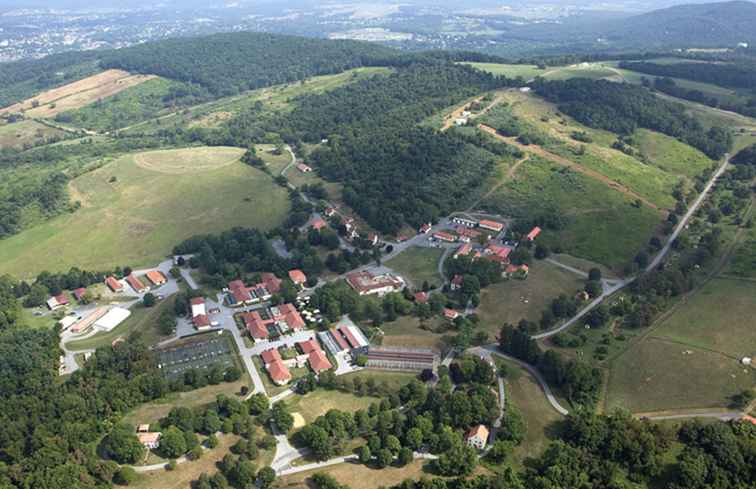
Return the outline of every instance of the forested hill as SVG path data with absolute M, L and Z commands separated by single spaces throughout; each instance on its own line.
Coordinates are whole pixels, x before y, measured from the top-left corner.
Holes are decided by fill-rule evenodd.
M 728 46 L 733 47 L 740 42 L 756 42 L 756 4 L 748 1 L 731 1 L 717 3 L 680 5 L 612 22 L 601 27 L 601 31 L 609 44 L 614 46 L 657 47 L 667 49 L 712 46 Z
M 611 131 L 621 135 L 631 135 L 638 127 L 654 130 L 676 138 L 700 150 L 713 159 L 721 158 L 729 149 L 732 143 L 732 135 L 726 130 L 717 126 L 706 131 L 697 120 L 686 114 L 683 105 L 659 98 L 643 87 L 600 80 L 578 79 L 563 81 L 545 81 L 539 78 L 534 85 L 536 93 L 559 105 L 559 109 L 587 126 Z
M 349 41 L 335 41 L 253 32 L 239 32 L 192 38 L 171 39 L 132 47 L 106 53 L 102 58 L 102 66 L 108 68 L 118 68 L 137 73 L 154 74 L 173 79 L 202 85 L 215 95 L 220 96 L 232 95 L 242 91 L 301 80 L 313 76 L 336 73 L 368 64 L 375 64 L 379 59 L 397 55 L 395 51 L 379 45 Z

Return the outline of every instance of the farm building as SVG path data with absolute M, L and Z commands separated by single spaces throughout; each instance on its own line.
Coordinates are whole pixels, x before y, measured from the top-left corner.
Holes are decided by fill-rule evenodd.
M 65 306 L 69 305 L 69 300 L 65 295 L 61 293 L 48 299 L 46 303 L 48 308 L 51 310 L 55 310 Z
M 350 273 L 346 275 L 346 282 L 360 295 L 370 295 L 375 294 L 382 296 L 388 293 L 399 291 L 403 289 L 405 285 L 402 279 L 391 274 L 375 275 L 367 271 L 359 271 Z
M 488 230 L 496 232 L 501 232 L 504 228 L 504 224 L 495 221 L 489 220 L 481 220 L 479 223 L 479 227 Z
M 163 285 L 167 283 L 167 279 L 165 275 L 161 272 L 156 270 L 147 271 L 146 275 L 147 279 L 155 286 L 159 286 Z
M 259 313 L 257 311 L 243 313 L 241 317 L 250 336 L 253 339 L 257 342 L 262 341 L 267 341 L 270 335 L 267 325 L 270 324 L 263 320 Z
M 487 427 L 483 425 L 477 425 L 468 431 L 465 436 L 465 440 L 468 446 L 475 448 L 479 450 L 484 450 L 488 442 L 489 435 L 489 431 Z
M 434 233 L 432 237 L 437 240 L 447 242 L 453 243 L 457 240 L 456 236 L 446 232 L 442 231 L 438 231 Z
M 458 236 L 458 240 L 462 242 L 470 242 L 477 239 L 484 234 L 474 229 L 460 225 L 455 228 L 455 230 Z
M 212 323 L 210 319 L 207 315 L 202 314 L 193 316 L 192 321 L 193 326 L 199 331 L 204 331 L 208 330 L 212 327 Z
M 146 293 L 149 289 L 140 279 L 133 274 L 129 274 L 125 279 L 131 287 L 137 294 L 141 294 Z
M 418 371 L 429 369 L 435 369 L 438 363 L 438 357 L 432 350 L 426 349 L 406 349 L 395 347 L 370 347 L 368 353 L 368 361 L 367 366 L 371 368 L 391 370 Z
M 227 287 L 228 291 L 226 299 L 230 307 L 241 307 L 247 305 L 251 305 L 263 301 L 267 301 L 271 299 L 272 295 L 280 291 L 281 280 L 271 273 L 262 273 L 262 282 L 249 287 L 245 285 L 242 280 L 235 280 L 229 283 Z
M 527 234 L 526 239 L 531 242 L 535 240 L 535 239 L 541 232 L 542 231 L 540 227 L 536 226 Z
M 461 245 L 454 254 L 453 257 L 455 259 L 459 258 L 461 256 L 467 256 L 471 253 L 472 249 L 473 249 L 471 244 L 470 243 L 466 243 L 462 245 Z
M 497 245 L 492 243 L 485 248 L 484 253 L 487 259 L 498 262 L 502 264 L 509 264 L 509 256 L 512 252 L 512 248 L 505 246 Z
M 259 310 L 243 313 L 241 317 L 251 337 L 257 341 L 263 341 L 268 339 L 272 331 L 270 330 L 277 330 L 282 333 L 289 331 L 301 331 L 306 325 L 304 320 L 296 309 L 292 304 L 283 304 L 283 305 L 271 307 L 266 310 Z
M 73 316 L 67 315 L 69 316 L 64 316 L 58 323 L 61 327 L 62 331 L 65 331 L 78 322 L 80 318 Z
M 303 271 L 298 269 L 290 270 L 288 273 L 290 280 L 296 285 L 302 287 L 306 286 L 307 278 Z
M 116 279 L 115 277 L 111 276 L 110 276 L 106 278 L 105 283 L 111 291 L 115 293 L 119 293 L 123 291 L 123 284 Z
M 127 319 L 132 313 L 127 309 L 118 307 L 114 307 L 94 322 L 94 326 L 99 329 L 105 331 L 110 331 Z
M 89 329 L 94 323 L 105 315 L 108 311 L 108 307 L 100 307 L 93 311 L 89 314 L 80 319 L 74 324 L 70 328 L 71 332 L 76 334 Z

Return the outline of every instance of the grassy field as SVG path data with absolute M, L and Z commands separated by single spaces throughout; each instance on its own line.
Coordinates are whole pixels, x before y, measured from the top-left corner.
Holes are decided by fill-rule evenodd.
M 624 408 L 636 413 L 667 410 L 705 408 L 719 408 L 727 406 L 731 396 L 753 386 L 756 381 L 756 370 L 742 366 L 734 359 L 715 353 L 658 339 L 650 338 L 635 344 L 614 361 L 610 372 L 607 394 L 607 409 Z
M 508 373 L 506 380 L 506 392 L 508 399 L 520 413 L 526 422 L 527 427 L 525 439 L 521 445 L 515 448 L 513 455 L 516 462 L 521 464 L 527 457 L 536 457 L 541 454 L 558 432 L 558 422 L 564 418 L 552 408 L 536 380 L 523 370 L 510 362 L 502 361 L 507 367 Z
M 219 442 L 217 448 L 206 450 L 200 460 L 187 462 L 178 466 L 175 471 L 159 470 L 140 474 L 135 482 L 131 483 L 129 487 L 140 489 L 186 489 L 190 487 L 192 482 L 198 479 L 203 472 L 210 474 L 217 472 L 217 465 L 239 438 L 238 436 L 231 434 L 222 434 L 218 436 Z
M 501 75 L 510 78 L 522 77 L 526 80 L 539 76 L 553 80 L 563 80 L 573 78 L 588 78 L 595 79 L 616 76 L 616 72 L 612 69 L 598 64 L 590 63 L 586 63 L 575 65 L 556 67 L 549 67 L 544 70 L 539 68 L 535 65 L 521 64 L 477 63 L 464 63 L 479 69 L 497 75 Z
M 111 69 L 54 89 L 46 91 L 36 96 L 0 110 L 0 114 L 22 112 L 31 117 L 38 117 L 43 118 L 50 117 L 67 110 L 78 109 L 96 101 L 118 93 L 155 77 L 150 75 L 132 75 L 127 72 L 120 70 Z
M 326 414 L 329 410 L 336 409 L 347 412 L 354 412 L 361 409 L 367 409 L 370 404 L 381 399 L 369 396 L 359 397 L 355 395 L 334 390 L 331 391 L 320 389 L 302 396 L 298 395 L 287 398 L 285 402 L 290 412 L 295 413 L 296 412 L 302 415 L 307 423 L 311 423 L 320 416 Z
M 675 139 L 662 134 L 644 129 L 639 129 L 633 136 L 638 148 L 651 164 L 669 173 L 691 177 L 695 177 L 714 164 L 712 160 L 698 150 Z
M 754 328 L 754 315 L 756 304 L 756 283 L 730 279 L 713 279 L 663 322 L 655 332 L 654 336 L 677 342 L 683 345 L 720 352 L 735 359 L 739 359 L 744 356 L 753 356 L 756 343 L 756 328 Z
M 161 399 L 153 402 L 143 404 L 122 418 L 125 423 L 136 425 L 144 423 L 155 423 L 167 415 L 173 407 L 178 406 L 193 408 L 207 405 L 215 401 L 218 394 L 223 394 L 229 397 L 237 396 L 242 386 L 250 386 L 249 376 L 245 372 L 239 381 L 227 383 L 223 382 L 217 385 L 212 385 L 186 392 L 172 393 Z
M 402 316 L 395 321 L 382 324 L 381 329 L 385 334 L 382 340 L 382 346 L 394 346 L 414 348 L 432 348 L 440 352 L 445 349 L 446 344 L 442 335 L 434 332 L 441 322 L 448 321 L 440 317 L 437 317 L 424 321 L 414 316 Z
M 756 226 L 746 230 L 746 235 L 743 243 L 734 253 L 728 265 L 725 269 L 725 274 L 743 278 L 756 279 Z
M 400 468 L 390 467 L 379 470 L 367 467 L 361 464 L 348 463 L 313 471 L 303 472 L 280 478 L 276 483 L 278 489 L 311 489 L 315 487 L 309 482 L 309 478 L 317 472 L 324 472 L 330 474 L 340 483 L 355 489 L 378 489 L 384 487 L 390 487 L 400 483 L 406 479 L 418 479 L 424 476 L 431 476 L 430 472 L 424 468 L 430 462 L 419 460 Z
M 642 248 L 661 220 L 657 212 L 645 206 L 633 207 L 630 199 L 601 182 L 539 158 L 532 157 L 519 167 L 516 178 L 507 182 L 484 199 L 481 206 L 514 217 L 530 217 L 556 213 L 565 217 L 566 226 L 560 231 L 547 230 L 542 235 L 541 240 L 553 249 L 559 249 L 574 256 L 600 263 L 617 270 Z
M 38 122 L 31 120 L 24 120 L 15 123 L 0 125 L 0 149 L 5 148 L 21 148 L 28 143 L 29 145 L 43 143 L 49 138 L 56 136 L 64 136 L 64 132 L 47 126 Z
M 367 369 L 357 372 L 348 374 L 343 377 L 345 379 L 360 377 L 364 382 L 371 378 L 375 381 L 377 385 L 385 384 L 392 389 L 398 389 L 405 385 L 414 379 L 417 379 L 417 375 L 413 373 L 405 372 L 384 371 L 380 370 Z
M 553 299 L 563 293 L 570 296 L 574 295 L 584 282 L 578 275 L 542 261 L 534 261 L 531 266 L 529 276 L 526 280 L 510 280 L 501 282 L 485 288 L 481 293 L 481 301 L 478 311 L 482 326 L 489 332 L 491 337 L 495 336 L 504 323 L 516 324 L 522 319 L 538 321 L 543 311 Z
M 405 278 L 417 289 L 421 288 L 425 280 L 431 285 L 441 286 L 441 278 L 438 273 L 438 264 L 443 254 L 443 250 L 436 248 L 412 247 L 385 263 L 386 265 Z
M 114 340 L 120 337 L 126 337 L 137 330 L 141 332 L 146 344 L 151 345 L 160 341 L 161 337 L 157 329 L 158 318 L 164 310 L 172 310 L 175 298 L 170 297 L 151 308 L 146 308 L 139 302 L 131 308 L 132 315 L 122 323 L 112 330 L 107 332 L 100 332 L 86 339 L 72 341 L 66 344 L 68 349 L 75 351 L 94 349 L 111 344 Z
M 275 185 L 265 173 L 237 162 L 243 150 L 235 148 L 211 148 L 192 148 L 127 155 L 74 180 L 70 186 L 72 200 L 81 202 L 81 209 L 72 214 L 62 215 L 0 242 L 0 273 L 10 273 L 19 277 L 29 277 L 43 270 L 56 271 L 66 270 L 73 265 L 86 269 L 106 269 L 117 265 L 144 266 L 159 262 L 182 240 L 196 234 L 222 231 L 237 225 L 269 229 L 281 223 L 289 209 L 286 190 Z
M 510 78 L 522 77 L 526 80 L 539 76 L 543 76 L 546 72 L 546 70 L 540 69 L 535 65 L 523 64 L 510 64 L 488 63 L 464 63 L 482 71 L 486 71 L 495 75 Z

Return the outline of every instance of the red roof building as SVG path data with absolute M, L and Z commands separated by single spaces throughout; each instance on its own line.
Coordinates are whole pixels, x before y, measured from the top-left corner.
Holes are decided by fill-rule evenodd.
M 479 220 L 479 226 L 484 229 L 490 230 L 496 232 L 501 232 L 504 228 L 504 224 L 495 221 L 487 220 Z
M 470 254 L 473 248 L 471 243 L 465 243 L 459 247 L 453 256 L 454 260 L 461 256 L 466 256 Z
M 429 223 L 425 223 L 427 224 L 423 224 L 419 229 L 419 233 L 422 234 L 428 234 L 430 231 L 432 227 L 433 226 Z
M 536 226 L 527 234 L 526 239 L 531 242 L 535 240 L 535 239 L 541 232 L 542 231 L 540 227 Z
M 327 224 L 323 219 L 319 218 L 314 218 L 310 223 L 310 227 L 314 229 L 319 231 L 320 230 L 327 227 Z
M 266 272 L 261 274 L 262 282 L 263 286 L 272 294 L 276 294 L 280 291 L 280 287 L 282 280 L 276 277 L 273 273 Z
M 292 377 L 290 372 L 286 366 L 282 361 L 274 361 L 266 367 L 272 380 L 278 385 L 285 385 L 290 381 Z
M 298 165 L 297 163 L 297 168 L 300 172 L 304 173 L 308 173 L 313 171 L 313 169 L 309 166 L 303 163 L 299 163 Z
M 428 293 L 423 291 L 414 294 L 414 299 L 416 303 L 427 303 L 429 299 Z
M 126 278 L 127 283 L 130 285 L 135 292 L 140 293 L 146 292 L 148 289 L 140 279 L 133 274 L 129 274 Z
M 375 294 L 382 295 L 400 290 L 404 287 L 404 282 L 399 278 L 388 274 L 376 276 L 367 271 L 357 271 L 346 274 L 345 281 L 360 295 L 364 295 Z
M 452 242 L 456 241 L 457 237 L 449 233 L 442 231 L 438 231 L 433 234 L 433 238 L 437 239 L 438 240 L 448 242 Z
M 207 329 L 211 327 L 211 322 L 208 316 L 203 314 L 199 314 L 201 315 L 194 316 L 192 319 L 193 324 L 196 329 L 199 330 Z
M 242 314 L 241 317 L 251 337 L 256 340 L 266 340 L 269 336 L 269 332 L 267 328 L 267 323 L 265 322 L 257 311 L 253 311 Z
M 298 269 L 296 269 L 288 272 L 289 277 L 293 283 L 297 285 L 303 286 L 307 283 L 307 278 L 303 271 Z
M 146 276 L 149 281 L 156 286 L 159 286 L 167 283 L 167 279 L 163 273 L 159 271 L 155 270 L 151 270 L 146 273 Z
M 110 276 L 106 278 L 105 283 L 111 290 L 112 291 L 117 293 L 123 291 L 123 286 L 115 277 L 111 276 Z
M 332 368 L 332 364 L 328 359 L 326 355 L 322 350 L 319 349 L 310 353 L 308 359 L 310 367 L 316 375 L 317 374 L 323 371 L 328 370 Z
M 315 338 L 312 338 L 306 341 L 297 343 L 298 346 L 301 350 L 303 354 L 309 354 L 315 351 L 319 351 L 321 350 L 320 346 Z
M 281 356 L 278 350 L 274 348 L 270 349 L 262 352 L 261 358 L 263 362 L 266 367 L 270 364 L 276 362 L 276 361 L 281 362 L 283 361 Z
M 83 288 L 78 288 L 73 291 L 74 296 L 77 301 L 81 301 L 87 291 L 87 289 L 82 287 Z
M 341 351 L 349 349 L 349 346 L 344 338 L 342 334 L 337 328 L 332 328 L 328 331 L 330 331 L 331 336 L 338 345 Z
M 455 310 L 447 308 L 444 308 L 444 309 L 443 313 L 445 318 L 452 320 L 454 320 L 460 316 L 459 312 Z
M 753 417 L 749 415 L 745 415 L 741 417 L 740 420 L 744 422 L 749 422 L 752 424 L 756 425 L 756 418 Z

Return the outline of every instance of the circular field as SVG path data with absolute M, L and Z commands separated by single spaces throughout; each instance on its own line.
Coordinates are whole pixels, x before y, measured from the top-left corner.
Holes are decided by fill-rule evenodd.
M 225 167 L 238 161 L 244 152 L 241 148 L 225 147 L 197 147 L 191 148 L 152 151 L 136 154 L 133 159 L 139 167 L 153 171 L 169 174 L 192 174 L 210 171 Z

